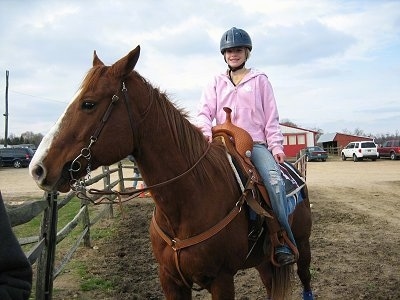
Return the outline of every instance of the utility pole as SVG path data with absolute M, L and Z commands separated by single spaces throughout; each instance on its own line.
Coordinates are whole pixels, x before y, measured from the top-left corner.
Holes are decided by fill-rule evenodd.
M 5 115 L 4 113 L 5 119 L 5 134 L 4 143 L 4 147 L 7 147 L 8 145 L 8 84 L 9 72 L 10 71 L 6 70 L 6 83 L 5 100 Z

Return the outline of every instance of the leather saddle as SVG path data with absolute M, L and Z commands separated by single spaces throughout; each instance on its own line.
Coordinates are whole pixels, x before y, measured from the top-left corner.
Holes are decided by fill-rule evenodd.
M 249 133 L 245 130 L 233 124 L 231 120 L 231 109 L 227 107 L 223 108 L 226 113 L 226 121 L 222 124 L 214 126 L 212 130 L 213 139 L 223 143 L 229 155 L 231 156 L 235 169 L 238 173 L 241 183 L 243 184 L 242 191 L 246 196 L 246 202 L 258 215 L 262 215 L 269 218 L 273 218 L 269 211 L 272 211 L 271 205 L 267 191 L 258 172 L 250 159 L 253 146 L 253 140 Z
M 227 152 L 232 159 L 234 172 L 238 171 L 237 178 L 247 205 L 257 214 L 257 218 L 249 229 L 249 239 L 254 245 L 257 241 L 264 229 L 264 224 L 266 224 L 271 241 L 272 247 L 282 246 L 288 240 L 286 232 L 282 229 L 277 219 L 274 214 L 268 194 L 261 177 L 250 159 L 253 146 L 253 140 L 249 133 L 245 130 L 233 124 L 231 120 L 231 109 L 227 107 L 223 107 L 226 114 L 226 120 L 223 124 L 215 125 L 212 129 L 213 140 L 221 142 L 225 147 Z M 272 254 L 272 263 L 276 263 Z M 255 232 L 255 236 L 252 236 L 251 230 Z

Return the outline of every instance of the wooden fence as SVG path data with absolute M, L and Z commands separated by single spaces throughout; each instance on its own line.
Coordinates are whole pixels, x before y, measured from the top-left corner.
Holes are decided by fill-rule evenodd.
M 11 226 L 15 226 L 27 223 L 38 215 L 43 214 L 39 236 L 20 238 L 19 241 L 21 245 L 33 245 L 27 253 L 27 257 L 32 265 L 36 264 L 36 281 L 35 294 L 37 300 L 48 299 L 52 299 L 53 281 L 60 273 L 71 259 L 81 242 L 87 247 L 91 247 L 90 236 L 90 228 L 103 217 L 113 217 L 113 209 L 112 204 L 104 204 L 95 216 L 90 216 L 88 206 L 92 203 L 85 200 L 81 200 L 81 207 L 77 214 L 61 229 L 57 231 L 57 223 L 59 210 L 75 198 L 75 192 L 71 192 L 58 199 L 58 193 L 45 193 L 42 199 L 13 209 L 8 210 Z M 123 162 L 119 162 L 116 168 L 102 167 L 102 173 L 86 181 L 86 186 L 90 186 L 97 182 L 103 180 L 103 189 L 110 190 L 117 186 L 119 191 L 125 191 L 125 181 L 130 181 L 134 180 L 141 181 L 142 177 L 124 177 L 123 168 L 132 169 L 136 167 L 131 164 L 123 165 Z M 55 267 L 56 246 L 70 234 L 81 222 L 82 224 L 82 230 L 71 247 L 61 259 L 58 265 Z M 300 155 L 294 163 L 305 179 L 306 176 L 306 164 L 305 155 Z M 110 177 L 114 172 L 118 175 L 116 180 L 112 182 Z
M 307 162 L 305 150 L 301 150 L 298 154 L 295 162 L 293 162 L 294 165 L 298 170 L 304 179 L 305 180 L 306 180 L 307 166 Z
M 72 191 L 60 198 L 58 193 L 45 193 L 42 199 L 11 209 L 7 211 L 12 227 L 24 224 L 42 214 L 42 220 L 39 236 L 19 238 L 20 245 L 32 245 L 26 254 L 29 260 L 32 265 L 36 264 L 36 280 L 35 295 L 36 299 L 52 299 L 53 281 L 60 273 L 71 259 L 78 247 L 83 242 L 84 246 L 91 247 L 90 236 L 90 228 L 103 217 L 113 217 L 113 208 L 112 204 L 103 204 L 93 217 L 89 213 L 89 206 L 91 202 L 85 200 L 81 200 L 81 207 L 76 215 L 61 229 L 57 231 L 57 223 L 59 211 L 61 209 L 73 199 L 77 199 Z M 102 167 L 102 173 L 86 181 L 84 185 L 89 186 L 102 180 L 104 190 L 113 190 L 117 185 L 119 191 L 125 191 L 125 181 L 142 180 L 141 177 L 124 177 L 123 168 L 132 169 L 135 167 L 130 163 L 125 165 L 120 161 L 115 168 Z M 79 224 L 82 224 L 82 230 L 71 247 L 67 252 L 60 260 L 59 264 L 55 266 L 56 246 L 70 234 Z M 117 179 L 112 182 L 111 177 L 112 173 L 116 173 Z
M 333 155 L 335 155 L 340 156 L 341 154 L 341 149 L 342 151 L 343 147 L 336 147 L 328 146 L 330 147 L 326 147 L 323 149 L 329 153 L 327 154 Z

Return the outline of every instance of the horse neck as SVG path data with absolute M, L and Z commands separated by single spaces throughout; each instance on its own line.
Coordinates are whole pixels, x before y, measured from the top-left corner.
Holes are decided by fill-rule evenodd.
M 227 183 L 230 179 L 234 182 L 233 175 L 226 174 L 231 171 L 224 152 L 213 148 L 207 153 L 209 145 L 200 131 L 190 124 L 182 112 L 173 106 L 164 95 L 157 90 L 149 90 L 154 98 L 149 100 L 150 106 L 145 103 L 142 107 L 150 107 L 145 118 L 138 128 L 139 139 L 138 154 L 136 159 L 143 178 L 148 186 L 159 184 L 168 181 L 173 181 L 151 190 L 152 196 L 156 206 L 156 218 L 164 224 L 169 226 L 173 232 L 177 232 L 179 225 L 184 219 L 193 221 L 191 226 L 199 228 L 207 228 L 217 220 L 222 219 L 225 215 L 227 209 L 231 209 L 237 200 L 237 190 L 227 188 Z M 211 222 L 198 213 L 193 212 L 206 211 L 213 207 L 212 212 L 207 213 L 207 218 L 213 219 Z M 173 180 L 194 166 L 200 159 L 200 164 L 176 181 Z M 150 95 L 142 96 L 133 101 L 138 101 L 142 98 L 149 99 Z M 207 158 L 202 158 L 206 151 Z M 133 93 L 133 97 L 138 93 Z
M 133 92 L 128 97 L 132 98 L 133 115 L 136 121 L 134 132 L 137 136 L 136 154 L 136 159 L 143 176 L 149 185 L 160 183 L 175 177 L 187 170 L 191 166 L 187 157 L 187 150 L 191 148 L 195 129 L 175 107 L 169 101 L 165 95 L 140 78 L 134 80 L 134 86 L 130 88 Z M 188 133 L 191 138 L 187 138 L 184 132 Z M 203 138 L 197 134 L 197 139 Z
M 151 190 L 152 197 L 156 207 L 156 217 L 161 226 L 171 234 L 177 234 L 179 231 L 180 218 L 188 213 L 187 210 L 191 207 L 196 207 L 196 197 L 193 193 L 195 182 L 191 173 L 179 180 L 175 181 L 173 180 L 190 168 L 185 158 L 185 155 L 173 140 L 172 134 L 167 130 L 160 133 L 153 134 L 158 126 L 150 125 L 148 133 L 143 138 L 140 143 L 140 154 L 138 158 L 138 164 L 144 180 L 148 186 L 161 184 L 161 186 Z M 169 179 L 173 181 L 168 183 Z

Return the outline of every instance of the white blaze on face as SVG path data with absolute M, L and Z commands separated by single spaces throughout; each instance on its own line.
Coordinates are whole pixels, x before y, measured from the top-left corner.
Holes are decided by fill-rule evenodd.
M 51 146 L 53 140 L 57 135 L 59 132 L 60 125 L 65 115 L 65 114 L 69 107 L 74 101 L 78 96 L 80 94 L 81 90 L 79 90 L 74 96 L 65 110 L 62 115 L 58 118 L 57 122 L 53 125 L 49 132 L 45 135 L 35 153 L 29 166 L 29 170 L 31 175 L 33 176 L 32 172 L 32 168 L 42 162 L 46 156 Z

